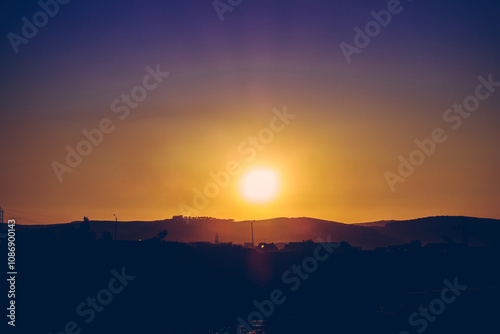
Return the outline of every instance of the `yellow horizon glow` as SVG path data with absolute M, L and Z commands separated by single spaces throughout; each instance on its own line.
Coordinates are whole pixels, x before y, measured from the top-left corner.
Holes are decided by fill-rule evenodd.
M 309 91 L 289 86 L 291 95 L 282 90 L 289 83 L 278 80 L 272 87 L 281 87 L 273 91 L 286 102 L 288 112 L 297 116 L 281 131 L 275 132 L 272 141 L 252 143 L 248 137 L 257 137 L 276 115 L 272 110 L 281 106 L 270 98 L 257 99 L 235 94 L 219 105 L 209 99 L 220 91 L 232 91 L 234 85 L 223 81 L 184 107 L 181 102 L 190 99 L 186 92 L 172 95 L 174 106 L 182 105 L 174 115 L 163 113 L 164 106 L 169 104 L 161 94 L 148 96 L 148 104 L 126 121 L 114 119 L 118 130 L 106 136 L 101 144 L 72 172 L 64 174 L 64 182 L 59 182 L 50 166 L 53 161 L 65 162 L 65 145 L 73 147 L 82 139 L 83 118 L 66 125 L 65 121 L 40 123 L 40 119 L 14 118 L 24 126 L 0 143 L 5 153 L 4 167 L 17 173 L 1 173 L 0 204 L 6 213 L 5 217 L 21 217 L 20 224 L 59 223 L 81 219 L 85 216 L 92 220 L 113 220 L 115 212 L 120 221 L 165 219 L 181 213 L 180 204 L 191 207 L 196 211 L 191 215 L 243 220 L 283 217 L 311 217 L 348 223 L 372 221 L 383 219 L 407 219 L 437 215 L 461 215 L 492 218 L 500 217 L 498 201 L 500 155 L 491 148 L 491 140 L 498 134 L 487 116 L 495 114 L 495 103 L 481 105 L 481 114 L 484 118 L 472 117 L 457 131 L 448 130 L 449 139 L 392 193 L 384 177 L 385 171 L 397 172 L 399 154 L 407 158 L 416 147 L 413 140 L 426 138 L 434 127 L 442 126 L 440 105 L 448 105 L 456 96 L 440 95 L 424 104 L 414 99 L 403 99 L 390 95 L 382 85 L 364 97 L 341 86 L 323 86 L 321 82 L 312 82 Z M 240 198 L 239 182 L 246 170 L 259 166 L 271 167 L 278 172 L 281 181 L 279 194 L 272 203 L 257 205 Z M 342 98 L 332 107 L 330 99 L 323 98 L 336 90 L 342 92 Z M 206 196 L 205 185 L 215 183 L 219 188 L 216 196 Z M 91 129 L 102 116 L 91 114 L 87 129 Z M 229 172 L 229 182 L 219 176 L 219 183 L 210 175 Z M 42 150 L 35 145 L 41 137 L 46 143 Z M 402 122 L 400 111 L 405 109 L 410 115 Z M 227 169 L 228 163 L 236 161 L 232 174 Z M 74 114 L 83 115 L 87 110 L 81 106 Z M 474 150 L 465 149 L 470 142 L 474 142 Z M 280 122 L 272 122 L 274 128 L 281 128 Z M 478 164 L 488 157 L 492 162 Z M 23 144 L 21 151 L 13 142 Z M 423 107 L 431 111 L 422 115 Z

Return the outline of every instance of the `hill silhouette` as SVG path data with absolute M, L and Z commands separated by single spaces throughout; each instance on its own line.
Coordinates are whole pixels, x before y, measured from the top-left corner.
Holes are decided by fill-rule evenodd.
M 431 243 L 462 243 L 464 234 L 464 228 L 466 224 L 469 246 L 474 247 L 486 246 L 491 247 L 500 246 L 500 220 L 457 216 L 437 216 L 409 220 L 372 222 L 355 224 L 347 224 L 338 222 L 305 217 L 291 218 L 277 218 L 254 221 L 254 233 L 255 243 L 266 242 L 296 242 L 304 240 L 325 240 L 329 237 L 331 241 L 346 241 L 352 245 L 367 249 L 372 249 L 407 243 L 417 239 L 424 245 Z M 168 230 L 167 241 L 190 242 L 213 242 L 217 232 L 220 242 L 240 244 L 251 242 L 250 221 L 243 221 L 221 220 L 210 218 L 191 219 L 188 224 L 184 219 L 169 219 L 154 221 L 140 221 L 118 222 L 118 240 L 142 240 L 154 238 L 160 231 Z M 19 226 L 24 233 L 36 232 L 38 237 L 59 238 L 67 228 L 79 228 L 80 221 L 66 224 L 51 225 Z M 90 230 L 96 233 L 98 238 L 105 234 L 114 235 L 115 221 L 90 221 Z

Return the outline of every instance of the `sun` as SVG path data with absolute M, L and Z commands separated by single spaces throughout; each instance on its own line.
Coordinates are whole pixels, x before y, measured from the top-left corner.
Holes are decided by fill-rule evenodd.
M 280 180 L 277 172 L 271 169 L 265 168 L 255 168 L 249 170 L 243 174 L 240 181 L 239 190 L 241 196 L 248 202 L 258 204 L 265 204 L 275 199 L 279 193 L 280 187 Z

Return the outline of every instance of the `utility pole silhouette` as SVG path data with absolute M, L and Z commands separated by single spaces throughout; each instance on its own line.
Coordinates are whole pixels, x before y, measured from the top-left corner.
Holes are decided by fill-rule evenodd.
M 117 218 L 115 214 L 112 215 L 115 217 L 115 224 L 114 239 L 116 242 L 117 238 Z
M 0 206 L 0 231 L 3 231 L 4 227 L 4 211 Z
M 251 229 L 252 245 L 252 250 L 254 247 L 254 239 L 253 228 L 253 224 L 255 221 L 255 220 L 251 222 Z

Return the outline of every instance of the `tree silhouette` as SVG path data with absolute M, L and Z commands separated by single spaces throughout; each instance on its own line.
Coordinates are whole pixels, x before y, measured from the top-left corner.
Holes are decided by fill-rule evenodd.
M 167 230 L 163 230 L 159 232 L 158 233 L 156 237 L 157 238 L 161 241 L 168 235 L 168 231 Z
M 80 229 L 79 229 L 77 238 L 83 241 L 92 241 L 96 239 L 96 233 L 90 230 L 90 221 L 88 217 L 84 216 L 83 221 L 80 225 Z
M 94 241 L 96 238 L 96 234 L 93 230 L 92 232 L 90 226 L 90 221 L 87 217 L 83 217 L 83 222 L 77 223 L 79 222 L 74 222 L 68 226 L 64 226 L 61 234 L 61 239 L 66 241 L 84 243 Z

